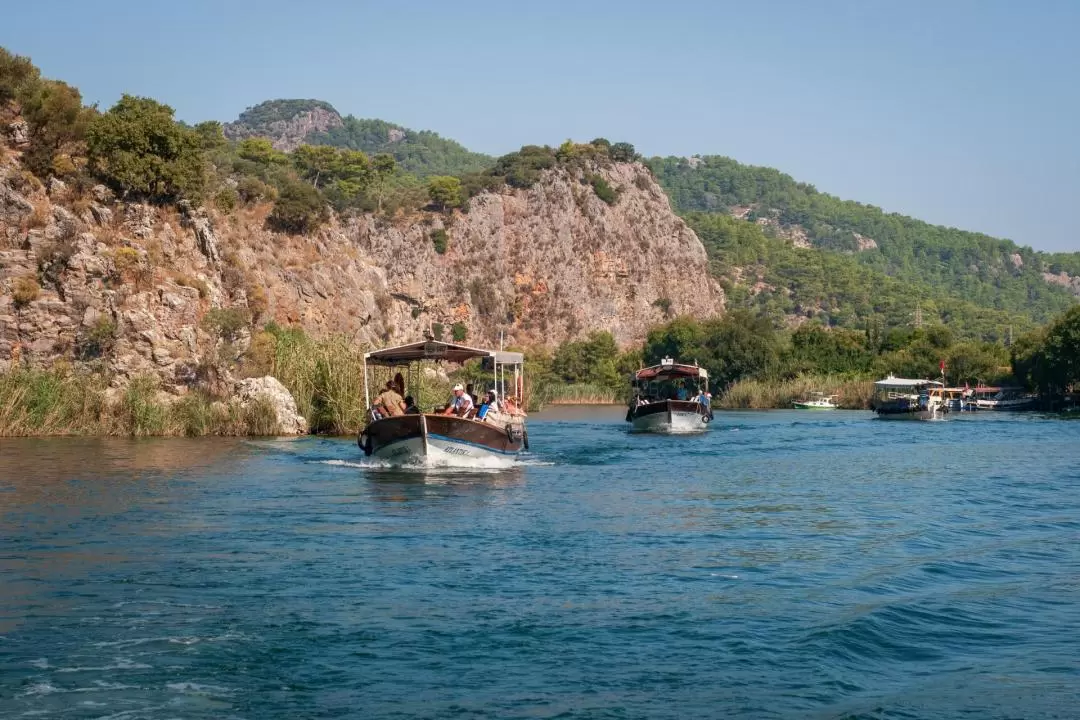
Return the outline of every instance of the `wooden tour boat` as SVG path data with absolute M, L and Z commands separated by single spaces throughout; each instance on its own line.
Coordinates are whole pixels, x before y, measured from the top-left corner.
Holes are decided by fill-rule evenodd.
M 508 467 L 529 445 L 524 413 L 524 359 L 521 353 L 482 349 L 429 340 L 367 353 L 364 357 L 364 379 L 368 424 L 358 434 L 358 445 L 366 455 L 396 465 L 475 467 Z M 477 358 L 482 359 L 482 368 L 494 374 L 497 397 L 496 409 L 484 404 L 461 415 L 448 414 L 443 410 L 426 411 L 414 406 L 403 414 L 382 413 L 372 399 L 371 390 L 374 373 L 381 368 L 387 376 L 402 367 L 409 378 L 408 390 L 419 402 L 424 364 L 447 362 L 458 364 Z M 402 396 L 405 388 L 397 388 Z
M 669 358 L 664 358 L 660 364 L 639 370 L 631 379 L 632 392 L 626 419 L 630 423 L 632 432 L 647 432 L 667 434 L 701 433 L 705 431 L 712 417 L 710 397 L 707 392 L 708 374 L 706 370 L 696 365 L 680 364 Z
M 930 380 L 897 378 L 891 375 L 886 378 L 876 382 L 871 405 L 880 419 L 901 420 L 941 420 L 950 411 L 943 392 L 943 383 Z

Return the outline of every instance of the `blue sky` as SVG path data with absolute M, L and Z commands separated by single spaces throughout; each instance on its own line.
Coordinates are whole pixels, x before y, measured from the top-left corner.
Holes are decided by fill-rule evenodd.
M 567 138 L 627 140 L 647 155 L 723 154 L 747 163 L 772 166 L 828 192 L 939 223 L 985 232 L 1047 250 L 1080 250 L 1073 209 L 1080 197 L 1080 41 L 1080 2 L 1046 0 L 1024 4 L 1001 0 L 761 2 L 594 0 L 417 2 L 205 2 L 167 3 L 51 0 L 3 13 L 0 45 L 32 57 L 47 75 L 78 85 L 87 100 L 108 108 L 123 92 L 152 96 L 173 106 L 183 120 L 232 119 L 246 107 L 274 97 L 310 97 L 328 100 L 344 114 L 387 119 L 417 129 L 431 129 L 477 150 L 498 155 L 528 143 L 556 144 Z

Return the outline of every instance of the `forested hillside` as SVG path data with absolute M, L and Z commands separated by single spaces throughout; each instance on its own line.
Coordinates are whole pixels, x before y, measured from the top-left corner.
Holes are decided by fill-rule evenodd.
M 350 115 L 343 118 L 342 126 L 309 135 L 306 142 L 362 151 L 369 154 L 387 153 L 392 155 L 404 170 L 422 177 L 434 175 L 457 175 L 484 170 L 494 164 L 494 158 L 478 153 L 471 152 L 455 141 L 446 139 L 431 131 L 415 131 L 379 119 L 360 119 Z
M 942 227 L 825 194 L 773 169 L 743 165 L 728 158 L 712 156 L 701 158 L 653 158 L 649 164 L 678 212 L 688 214 L 696 231 L 715 240 L 706 242 L 717 268 L 732 286 L 742 286 L 744 303 L 783 313 L 816 316 L 830 324 L 857 326 L 878 315 L 890 322 L 913 319 L 918 305 L 925 320 L 948 322 L 961 334 L 994 339 L 1007 331 L 1046 322 L 1075 303 L 1080 283 L 1073 283 L 1073 275 L 1080 270 L 1080 253 L 1049 255 L 983 234 Z

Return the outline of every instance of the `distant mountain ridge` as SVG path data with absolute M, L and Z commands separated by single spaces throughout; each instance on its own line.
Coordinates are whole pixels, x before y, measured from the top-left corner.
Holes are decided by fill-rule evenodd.
M 370 155 L 385 153 L 393 155 L 402 169 L 420 177 L 435 175 L 460 175 L 484 170 L 492 166 L 496 160 L 490 156 L 470 151 L 455 141 L 443 138 L 433 131 L 417 131 L 379 119 L 360 119 L 351 115 L 343 116 L 328 102 L 311 99 L 279 99 L 264 102 L 244 111 L 235 122 L 224 124 L 226 137 L 237 140 L 249 137 L 265 137 L 271 140 L 275 148 L 287 152 L 293 150 L 301 144 L 326 145 L 362 151 Z

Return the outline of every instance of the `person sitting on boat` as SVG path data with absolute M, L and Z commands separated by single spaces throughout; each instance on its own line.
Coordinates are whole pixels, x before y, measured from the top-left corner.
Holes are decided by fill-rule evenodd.
M 406 406 L 401 396 L 396 390 L 393 380 L 387 382 L 384 390 L 375 398 L 374 408 L 379 411 L 382 417 L 395 416 L 399 416 L 405 414 L 406 410 Z
M 415 403 L 413 396 L 409 395 L 404 398 L 405 410 L 405 414 L 422 414 L 418 407 Z
M 496 390 L 490 390 L 484 402 L 480 407 L 476 415 L 476 419 L 488 419 L 492 414 L 497 413 L 499 409 Z M 493 416 L 490 420 L 494 421 Z
M 469 412 L 475 408 L 472 398 L 466 393 L 464 387 L 460 384 L 456 384 L 453 388 L 453 392 L 447 407 L 442 414 L 447 415 L 456 415 L 460 417 L 465 417 Z

